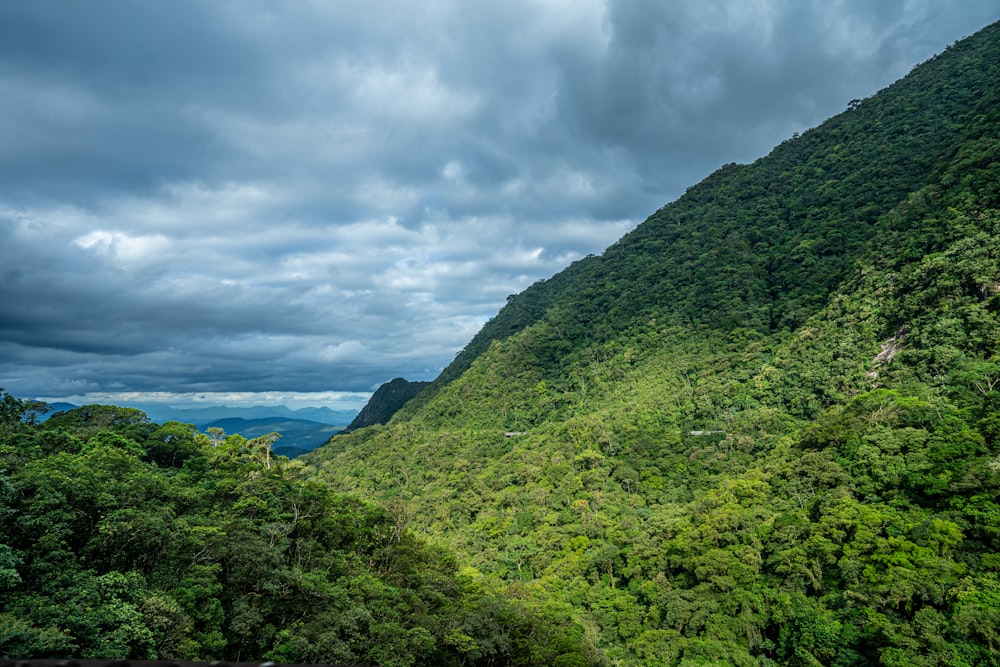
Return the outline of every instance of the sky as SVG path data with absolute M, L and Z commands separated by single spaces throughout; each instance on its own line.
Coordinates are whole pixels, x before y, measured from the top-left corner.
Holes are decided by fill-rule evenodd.
M 872 95 L 949 45 L 1000 18 L 997 0 L 337 0 L 170 0 L 0 2 L 0 386 L 16 396 L 106 403 L 123 396 L 182 401 L 264 400 L 358 408 L 379 384 L 395 377 L 434 379 L 509 296 L 612 243 L 724 163 L 753 161 L 784 140 L 844 110 L 850 100 Z

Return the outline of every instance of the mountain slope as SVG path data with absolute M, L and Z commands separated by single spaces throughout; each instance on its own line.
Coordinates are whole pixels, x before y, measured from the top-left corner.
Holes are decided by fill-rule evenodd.
M 385 423 L 411 399 L 427 386 L 428 382 L 411 382 L 401 378 L 396 378 L 381 385 L 372 396 L 368 402 L 346 428 L 345 433 L 364 427 Z
M 437 387 L 461 374 L 495 340 L 501 340 L 548 315 L 550 321 L 561 312 L 559 339 L 579 348 L 581 343 L 603 341 L 625 326 L 645 327 L 645 317 L 663 315 L 679 323 L 714 329 L 749 328 L 765 333 L 796 326 L 819 308 L 852 268 L 852 261 L 877 232 L 876 219 L 933 179 L 962 142 L 985 130 L 976 123 L 989 125 L 996 73 L 982 67 L 993 26 L 973 40 L 956 44 L 893 86 L 890 94 L 853 102 L 848 110 L 821 126 L 775 148 L 770 155 L 749 166 L 727 165 L 691 189 L 684 197 L 660 210 L 603 254 L 581 260 L 548 281 L 540 281 L 515 298 L 490 322 L 440 376 Z
M 908 77 L 747 166 L 726 165 L 607 250 L 514 297 L 428 389 L 404 407 L 389 424 L 338 437 L 305 459 L 335 488 L 405 507 L 412 529 L 446 542 L 487 581 L 537 605 L 572 609 L 606 659 L 627 664 L 1000 664 L 1000 503 L 1000 23 L 987 28 L 912 71 Z

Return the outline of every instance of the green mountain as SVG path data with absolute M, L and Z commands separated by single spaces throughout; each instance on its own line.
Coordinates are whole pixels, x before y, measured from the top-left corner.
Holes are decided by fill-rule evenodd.
M 519 665 L 999 665 L 1000 657 L 1000 30 L 999 23 L 952 47 L 888 88 L 749 165 L 727 165 L 606 250 L 513 297 L 442 374 L 383 424 L 357 429 L 294 461 L 275 455 L 273 433 L 250 438 L 172 421 L 158 425 L 137 408 L 87 405 L 42 418 L 45 406 L 0 392 L 0 660 L 51 658 L 454 666 Z
M 476 581 L 535 610 L 569 613 L 583 629 L 583 644 L 597 663 L 636 665 L 1000 665 L 1000 98 L 1000 24 L 994 24 L 916 68 L 904 79 L 747 165 L 726 165 L 606 250 L 513 297 L 442 374 L 388 423 L 341 436 L 303 458 L 332 488 L 400 508 L 410 530 L 454 551 Z
M 396 378 L 381 385 L 358 414 L 344 430 L 348 432 L 361 428 L 374 425 L 387 423 L 407 402 L 421 392 L 430 383 L 408 381 L 403 378 Z

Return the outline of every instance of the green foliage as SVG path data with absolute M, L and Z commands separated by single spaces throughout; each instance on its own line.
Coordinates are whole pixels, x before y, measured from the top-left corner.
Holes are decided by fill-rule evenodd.
M 610 663 L 641 665 L 1000 665 L 997 584 L 1000 556 L 1000 97 L 1000 23 L 914 70 L 909 77 L 747 166 L 727 165 L 597 257 L 589 257 L 518 295 L 476 336 L 448 369 L 387 425 L 340 436 L 304 459 L 316 476 L 339 490 L 405 508 L 410 525 L 455 549 L 458 560 L 509 597 L 572 610 L 583 627 L 583 639 Z M 464 629 L 448 636 L 453 645 L 473 653 L 477 644 Z
M 0 389 L 0 434 L 4 434 L 17 429 L 26 424 L 33 424 L 43 414 L 49 411 L 46 404 L 36 401 L 18 399 Z
M 591 664 L 584 652 L 581 632 L 566 612 L 554 614 L 515 598 L 497 597 L 483 582 L 458 575 L 454 556 L 406 531 L 405 507 L 379 507 L 297 478 L 301 467 L 269 452 L 277 433 L 249 440 L 216 432 L 214 441 L 183 424 L 151 425 L 143 414 L 107 406 L 88 406 L 40 426 L 22 421 L 0 439 L 6 470 L 0 484 L 0 658 L 65 657 L 100 659 L 234 660 L 396 665 Z M 533 645 L 535 637 L 548 637 L 544 648 Z
M 1000 663 L 1000 115 L 1000 27 L 997 23 L 916 69 L 905 79 L 747 166 L 726 165 L 608 249 L 513 297 L 433 384 L 404 406 L 391 423 L 345 434 L 293 464 L 271 452 L 276 433 L 249 440 L 179 424 L 154 425 L 134 410 L 90 405 L 33 425 L 34 405 L 0 396 L 0 656 L 263 660 L 293 663 L 621 665 L 996 665 Z

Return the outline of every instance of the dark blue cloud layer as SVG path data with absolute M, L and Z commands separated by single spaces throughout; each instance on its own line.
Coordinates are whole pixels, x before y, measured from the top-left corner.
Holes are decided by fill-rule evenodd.
M 513 292 L 612 242 L 722 163 L 757 159 L 778 142 L 841 111 L 851 99 L 871 95 L 947 45 L 1000 17 L 995 0 L 897 2 L 776 0 L 754 3 L 696 0 L 667 3 L 626 0 L 463 2 L 275 3 L 259 0 L 155 3 L 102 0 L 85 3 L 0 3 L 0 344 L 0 385 L 23 395 L 59 396 L 90 391 L 366 391 L 394 376 L 428 380 L 438 372 Z

